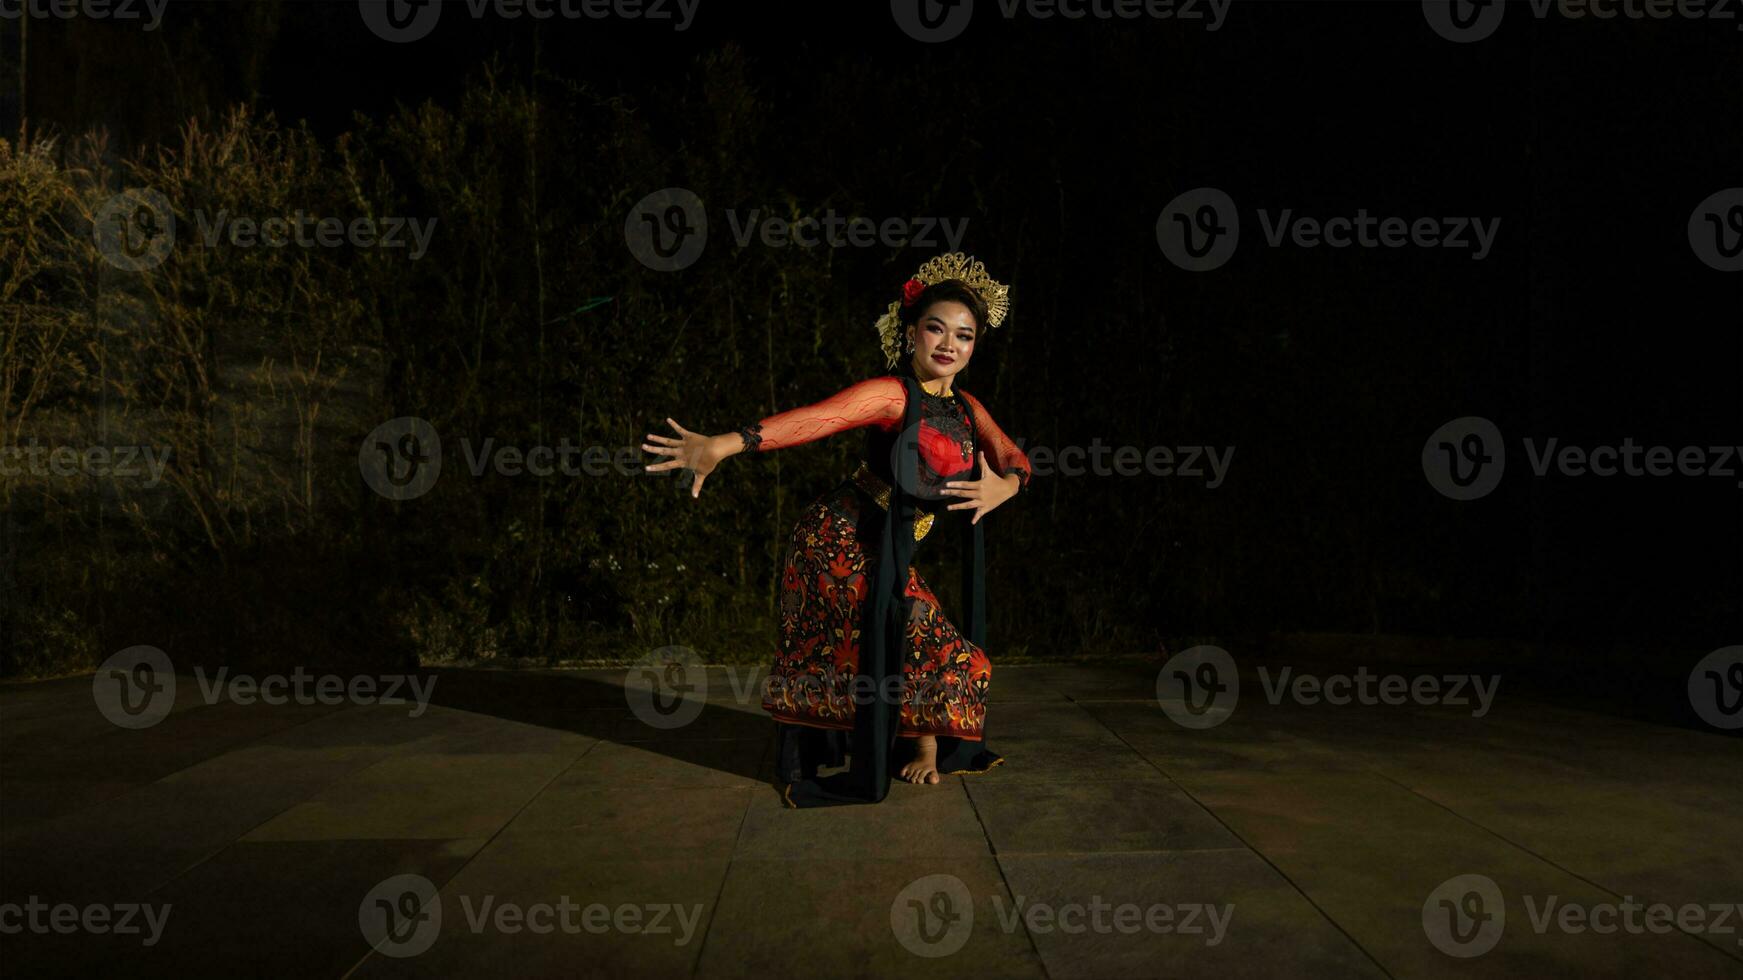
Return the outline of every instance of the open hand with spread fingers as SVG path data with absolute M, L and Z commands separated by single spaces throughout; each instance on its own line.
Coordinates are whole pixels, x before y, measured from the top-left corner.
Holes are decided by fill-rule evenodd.
M 675 469 L 687 469 L 695 473 L 691 494 L 693 498 L 698 497 L 704 481 L 722 460 L 744 449 L 742 438 L 735 434 L 710 436 L 688 430 L 669 417 L 665 420 L 679 435 L 674 437 L 649 433 L 641 447 L 644 451 L 671 458 L 663 462 L 645 465 L 646 472 L 660 472 Z
M 983 516 L 1017 494 L 1020 484 L 1020 477 L 1014 473 L 1000 475 L 992 471 L 983 452 L 976 453 L 983 476 L 977 480 L 946 481 L 940 493 L 963 498 L 960 502 L 948 505 L 946 510 L 974 509 L 970 523 L 976 523 Z

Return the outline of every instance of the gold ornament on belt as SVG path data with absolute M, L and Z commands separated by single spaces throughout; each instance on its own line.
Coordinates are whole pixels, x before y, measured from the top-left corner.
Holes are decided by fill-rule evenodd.
M 852 476 L 853 481 L 873 499 L 885 512 L 889 511 L 892 488 L 870 469 L 867 463 L 862 461 Z M 914 540 L 917 542 L 924 538 L 931 528 L 935 517 L 934 513 L 921 510 L 916 516 L 913 525 Z
M 916 298 L 920 289 L 951 279 L 961 280 L 979 294 L 987 309 L 987 329 L 999 327 L 1008 312 L 1010 301 L 1009 287 L 992 279 L 982 263 L 958 251 L 937 256 L 927 261 L 904 287 L 903 296 L 889 305 L 887 312 L 876 321 L 888 367 L 894 368 L 901 356 L 901 308 Z

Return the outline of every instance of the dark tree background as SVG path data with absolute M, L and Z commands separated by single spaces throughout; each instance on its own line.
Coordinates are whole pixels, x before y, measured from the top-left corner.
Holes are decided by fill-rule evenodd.
M 1236 3 L 1218 30 L 1178 21 L 1002 21 L 987 2 L 961 38 L 923 45 L 898 30 L 887 5 L 704 4 L 689 31 L 643 22 L 472 20 L 451 9 L 428 39 L 394 46 L 367 31 L 354 3 L 172 3 L 158 31 L 102 20 L 4 22 L 9 367 L 5 445 L 139 443 L 175 449 L 167 490 L 88 480 L 13 481 L 6 494 L 5 672 L 74 670 L 137 642 L 192 660 L 330 662 L 623 657 L 677 642 L 719 659 L 762 660 L 773 651 L 775 565 L 797 511 L 851 467 L 859 436 L 724 463 L 695 502 L 662 478 L 472 477 L 458 441 L 631 447 L 669 415 L 693 429 L 721 433 L 882 370 L 871 323 L 931 248 L 738 246 L 725 213 L 967 219 L 964 247 L 1013 287 L 1013 313 L 963 376 L 1006 430 L 1029 446 L 1234 447 L 1229 478 L 1044 476 L 990 524 L 994 659 L 1148 653 L 1204 637 L 1342 633 L 1526 640 L 1563 662 L 1639 672 L 1736 640 L 1743 589 L 1743 494 L 1736 479 L 1533 476 L 1520 440 L 1706 447 L 1743 443 L 1743 276 L 1708 269 L 1691 251 L 1685 226 L 1699 201 L 1743 182 L 1743 34 L 1725 22 L 1537 19 L 1517 4 L 1493 38 L 1457 45 L 1431 31 L 1418 3 Z M 376 249 L 201 249 L 194 213 L 406 215 L 438 221 L 428 254 L 417 261 Z M 1500 219 L 1494 249 L 1266 247 L 1256 212 Z M 143 184 L 167 194 L 184 237 L 168 263 L 142 274 L 109 269 L 90 250 L 90 215 L 109 193 Z M 443 479 L 426 497 L 394 503 L 362 486 L 356 449 L 372 427 L 401 415 L 429 419 L 448 447 Z M 1201 185 L 1226 190 L 1242 208 L 1242 247 L 1220 270 L 1182 272 L 1157 248 L 1156 219 L 1173 197 Z M 1508 475 L 1490 496 L 1460 503 L 1433 490 L 1418 460 L 1430 433 L 1461 415 L 1490 418 L 1507 437 Z M 637 200 L 668 185 L 691 189 L 707 204 L 711 237 L 699 262 L 676 273 L 647 269 L 626 248 L 623 223 Z M 948 545 L 926 570 L 954 607 Z

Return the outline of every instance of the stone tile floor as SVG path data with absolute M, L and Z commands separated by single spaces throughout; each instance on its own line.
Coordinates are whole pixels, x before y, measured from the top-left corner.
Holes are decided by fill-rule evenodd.
M 1157 701 L 1155 667 L 1001 667 L 988 732 L 1007 765 L 926 788 L 897 784 L 882 806 L 788 811 L 771 784 L 772 727 L 757 705 L 753 670 L 711 667 L 686 724 L 656 728 L 631 709 L 621 670 L 541 672 L 437 671 L 432 705 L 207 703 L 196 683 L 178 684 L 175 710 L 149 729 L 116 728 L 96 710 L 90 678 L 0 686 L 0 970 L 9 975 L 277 976 L 948 977 L 1743 976 L 1743 739 L 1611 717 L 1500 694 L 1481 718 L 1469 706 L 1311 705 L 1247 696 L 1214 728 L 1182 728 Z M 1639 909 L 1657 902 L 1676 910 L 1668 923 Z

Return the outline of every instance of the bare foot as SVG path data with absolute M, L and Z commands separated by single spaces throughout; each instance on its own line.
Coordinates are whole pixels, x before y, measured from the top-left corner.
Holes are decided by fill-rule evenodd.
M 916 784 L 936 784 L 941 780 L 936 768 L 936 736 L 918 736 L 915 741 L 916 753 L 915 758 L 902 768 L 900 775 L 903 779 Z

